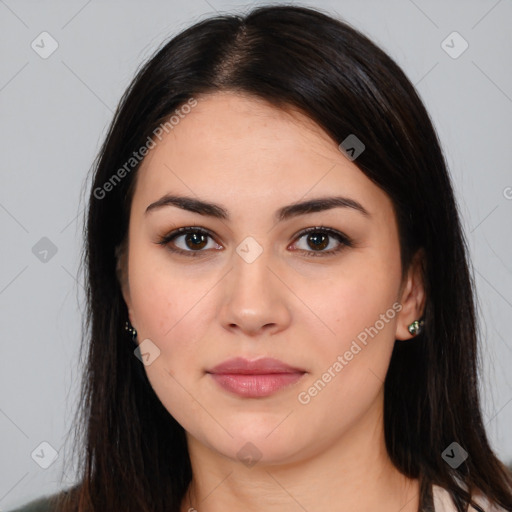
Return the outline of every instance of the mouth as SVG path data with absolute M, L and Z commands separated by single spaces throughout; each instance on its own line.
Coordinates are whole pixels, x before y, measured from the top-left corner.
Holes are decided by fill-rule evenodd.
M 252 361 L 242 358 L 235 358 L 225 361 L 206 372 L 222 389 L 235 395 L 247 398 L 258 398 L 270 396 L 285 388 L 294 384 L 302 378 L 307 372 L 303 369 L 293 367 L 273 358 L 263 358 Z

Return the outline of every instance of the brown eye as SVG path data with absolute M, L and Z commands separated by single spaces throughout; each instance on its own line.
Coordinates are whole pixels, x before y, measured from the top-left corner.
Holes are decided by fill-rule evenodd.
M 329 235 L 322 233 L 312 233 L 307 235 L 307 242 L 310 247 L 315 250 L 321 250 L 328 246 L 329 242 Z
M 187 247 L 193 250 L 199 249 L 203 249 L 207 245 L 207 241 L 208 235 L 196 232 L 181 235 L 184 236 L 185 243 Z
M 353 241 L 348 237 L 340 232 L 331 228 L 321 227 L 308 228 L 297 235 L 296 249 L 308 256 L 328 256 L 340 252 L 344 247 L 353 247 Z M 301 242 L 302 238 L 305 241 Z M 324 250 L 329 247 L 329 250 Z
M 188 256 L 199 256 L 207 252 L 205 249 L 222 249 L 222 246 L 214 242 L 212 235 L 207 231 L 201 228 L 193 227 L 184 227 L 176 230 L 161 238 L 157 243 L 167 247 L 170 251 Z

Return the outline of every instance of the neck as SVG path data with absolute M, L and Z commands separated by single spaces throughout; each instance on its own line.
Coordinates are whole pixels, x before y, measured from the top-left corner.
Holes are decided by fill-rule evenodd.
M 369 411 L 331 445 L 313 457 L 305 458 L 289 464 L 279 464 L 274 462 L 258 463 L 251 467 L 226 457 L 212 450 L 189 435 L 188 442 L 193 478 L 182 504 L 182 512 L 216 512 L 229 510 L 295 512 L 299 510 L 330 510 L 366 512 L 378 510 L 382 512 L 417 512 L 419 508 L 419 482 L 402 475 L 392 464 L 385 447 L 381 404 Z

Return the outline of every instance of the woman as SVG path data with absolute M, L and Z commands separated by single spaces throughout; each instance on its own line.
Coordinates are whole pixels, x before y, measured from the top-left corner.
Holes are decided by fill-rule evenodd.
M 352 27 L 311 8 L 275 6 L 257 8 L 246 16 L 221 16 L 198 23 L 172 39 L 140 70 L 122 100 L 97 161 L 88 210 L 85 253 L 90 330 L 81 422 L 85 443 L 80 484 L 42 504 L 50 510 L 68 511 L 367 510 L 391 511 L 450 510 L 512 510 L 512 477 L 490 448 L 484 429 L 477 390 L 477 331 L 467 251 L 450 179 L 434 128 L 413 86 L 390 57 Z

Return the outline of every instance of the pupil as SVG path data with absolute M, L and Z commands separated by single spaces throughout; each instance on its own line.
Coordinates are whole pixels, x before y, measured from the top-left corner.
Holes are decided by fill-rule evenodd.
M 309 245 L 311 248 L 316 249 L 324 249 L 328 244 L 328 235 L 324 234 L 311 234 L 308 238 L 308 242 L 313 241 L 314 246 Z
M 201 249 L 202 248 L 206 245 L 205 240 L 205 235 L 200 233 L 190 233 L 192 234 L 188 234 L 186 238 L 187 244 L 192 240 L 192 247 L 189 246 L 189 248 Z

